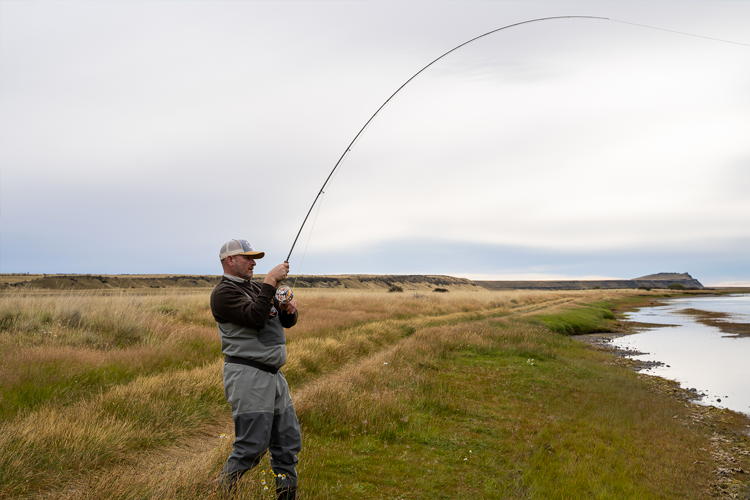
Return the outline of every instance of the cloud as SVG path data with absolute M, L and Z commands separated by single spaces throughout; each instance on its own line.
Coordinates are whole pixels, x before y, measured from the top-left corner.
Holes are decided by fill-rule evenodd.
M 228 238 L 243 237 L 283 259 L 319 187 L 355 133 L 397 87 L 434 57 L 473 36 L 512 22 L 576 11 L 622 18 L 722 38 L 745 37 L 744 4 L 708 2 L 578 2 L 2 2 L 0 24 L 0 123 L 2 175 L 2 271 L 58 272 L 216 272 L 215 250 Z M 621 24 L 570 20 L 516 27 L 455 52 L 409 85 L 377 118 L 354 148 L 327 191 L 309 250 L 311 272 L 362 272 L 371 266 L 383 272 L 453 269 L 457 272 L 580 275 L 630 275 L 626 254 L 647 256 L 682 255 L 683 249 L 717 276 L 729 276 L 724 258 L 744 274 L 743 261 L 727 249 L 748 238 L 746 117 L 750 111 L 746 49 Z M 481 269 L 442 267 L 457 251 L 482 264 Z M 455 250 L 436 254 L 424 249 L 439 242 Z M 312 221 L 304 229 L 296 253 L 306 241 Z M 414 250 L 390 253 L 387 246 Z
M 456 276 L 488 275 L 513 276 L 553 276 L 557 279 L 583 279 L 588 276 L 604 276 L 621 279 L 628 279 L 659 272 L 689 272 L 704 283 L 725 280 L 750 280 L 750 266 L 747 262 L 745 249 L 750 239 L 742 239 L 709 253 L 689 247 L 678 249 L 642 248 L 620 251 L 577 250 L 568 252 L 557 249 L 507 245 L 471 244 L 431 239 L 433 240 L 399 240 L 383 242 L 349 252 L 345 249 L 321 251 L 308 250 L 300 270 L 304 274 L 341 274 L 356 273 L 379 274 L 444 274 Z M 292 258 L 292 271 L 296 273 L 302 257 L 301 249 Z M 389 270 L 389 263 L 396 260 L 402 264 L 398 271 Z

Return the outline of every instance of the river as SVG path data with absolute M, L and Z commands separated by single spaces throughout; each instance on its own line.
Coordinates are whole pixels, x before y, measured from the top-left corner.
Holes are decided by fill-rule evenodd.
M 726 296 L 668 299 L 666 305 L 642 309 L 628 314 L 627 319 L 631 321 L 660 325 L 642 332 L 617 338 L 611 343 L 620 348 L 627 348 L 643 353 L 632 358 L 644 361 L 657 361 L 663 364 L 646 369 L 646 373 L 678 381 L 685 388 L 693 388 L 705 396 L 698 402 L 750 414 L 750 295 L 730 295 Z

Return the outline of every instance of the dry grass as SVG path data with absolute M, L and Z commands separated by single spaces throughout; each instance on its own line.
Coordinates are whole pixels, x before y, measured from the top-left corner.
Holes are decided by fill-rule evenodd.
M 0 304 L 0 358 L 2 362 L 2 386 L 0 390 L 4 403 L 0 414 L 3 418 L 32 411 L 40 405 L 66 406 L 88 398 L 112 387 L 131 382 L 138 377 L 180 369 L 194 368 L 216 359 L 219 352 L 216 342 L 216 332 L 206 302 L 206 293 L 201 294 L 172 292 L 161 295 L 152 294 L 57 292 L 53 293 L 5 293 Z
M 31 487 L 43 489 L 60 483 L 61 478 L 51 471 L 61 471 L 66 481 L 82 472 L 130 461 L 136 452 L 170 444 L 191 434 L 208 423 L 215 422 L 223 402 L 223 392 L 217 387 L 216 380 L 221 374 L 221 362 L 217 361 L 201 368 L 171 372 L 137 379 L 68 406 L 43 405 L 4 424 L 0 441 L 3 451 L 2 467 L 3 485 L 11 490 L 21 494 Z
M 575 305 L 606 301 L 628 302 L 638 295 L 633 291 L 400 293 L 297 290 L 301 323 L 289 331 L 289 362 L 285 368 L 305 436 L 299 472 L 307 498 L 574 498 L 701 498 L 709 481 L 709 436 L 699 427 L 682 424 L 688 410 L 680 403 L 655 393 L 632 372 L 604 363 L 607 357 L 545 327 L 541 317 L 582 321 Z M 3 498 L 179 498 L 204 499 L 221 498 L 205 484 L 219 470 L 230 449 L 231 419 L 223 396 L 218 338 L 207 304 L 208 292 L 171 290 L 165 293 L 5 293 L 0 308 L 3 412 L 0 433 L 0 486 Z M 268 498 L 260 467 L 241 481 L 247 498 Z

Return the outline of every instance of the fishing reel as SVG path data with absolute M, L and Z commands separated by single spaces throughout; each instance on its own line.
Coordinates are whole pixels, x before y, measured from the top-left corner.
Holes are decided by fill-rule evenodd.
M 281 286 L 276 290 L 275 295 L 276 299 L 282 304 L 286 304 L 290 302 L 293 298 L 293 292 L 291 288 L 287 286 Z

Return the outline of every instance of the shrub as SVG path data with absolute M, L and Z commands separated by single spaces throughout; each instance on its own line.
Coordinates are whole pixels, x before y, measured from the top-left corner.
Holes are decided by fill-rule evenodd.
M 640 286 L 639 288 L 638 286 L 638 289 L 643 290 L 650 291 L 651 289 L 651 287 L 644 286 Z
M 432 291 L 435 292 L 447 293 L 450 290 L 443 288 L 436 288 Z
M 684 290 L 687 288 L 683 285 L 678 283 L 673 283 L 669 285 L 668 284 L 668 288 L 674 290 Z
M 391 292 L 403 292 L 403 288 L 400 286 L 396 285 L 392 285 L 389 289 L 388 291 Z

